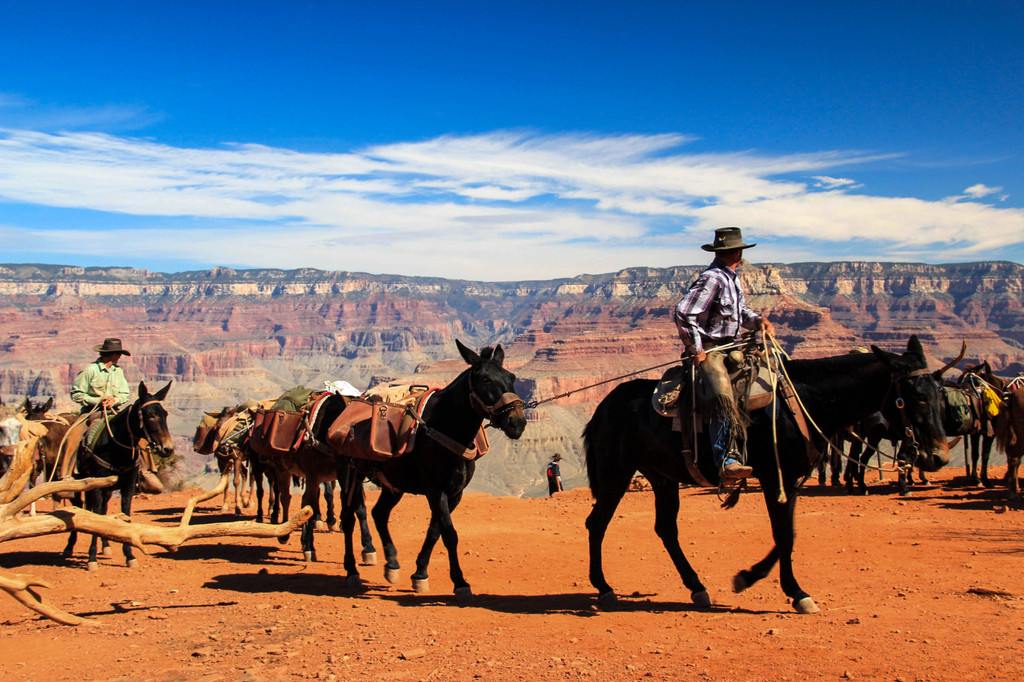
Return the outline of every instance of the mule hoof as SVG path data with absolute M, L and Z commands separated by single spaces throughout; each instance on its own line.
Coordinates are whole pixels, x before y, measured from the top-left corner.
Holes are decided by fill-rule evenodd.
M 111 546 L 105 546 L 101 548 L 100 554 L 106 558 L 110 558 L 113 552 Z
M 465 604 L 472 603 L 475 599 L 470 587 L 466 586 L 467 587 L 461 587 L 454 590 L 456 601 L 461 604 Z
M 98 562 L 88 562 L 87 565 L 87 571 L 91 572 L 95 572 L 98 571 Z
M 328 530 L 331 532 L 340 532 L 340 528 L 338 524 L 334 523 L 336 524 L 328 524 Z
M 314 523 L 314 530 L 322 532 L 327 530 L 328 528 L 327 524 L 320 520 L 319 520 Z
M 129 559 L 126 563 L 127 567 L 130 568 L 137 568 L 139 564 L 138 560 L 133 558 L 134 559 Z
M 412 584 L 413 590 L 417 593 L 429 593 L 429 585 L 427 579 L 413 579 Z
M 712 605 L 712 601 L 707 591 L 703 590 L 691 594 L 691 599 L 694 605 L 700 608 L 710 608 Z
M 745 578 L 742 573 L 736 574 L 733 579 L 733 592 L 738 593 L 742 592 L 750 587 L 750 585 Z
M 346 576 L 346 587 L 356 589 L 363 587 L 363 581 L 359 575 L 354 574 Z
M 400 581 L 400 571 L 396 569 L 385 568 L 385 578 L 388 583 L 393 584 L 398 584 Z
M 304 551 L 304 558 L 306 562 L 316 562 L 317 560 L 316 555 L 314 551 Z
M 803 614 L 811 614 L 818 613 L 820 610 L 812 598 L 808 596 L 795 601 L 793 605 L 796 611 Z
M 377 556 L 376 552 L 362 552 L 362 565 L 369 566 L 374 566 L 377 560 Z
M 598 607 L 604 610 L 614 608 L 618 603 L 618 598 L 614 591 L 610 590 L 599 595 L 598 600 Z

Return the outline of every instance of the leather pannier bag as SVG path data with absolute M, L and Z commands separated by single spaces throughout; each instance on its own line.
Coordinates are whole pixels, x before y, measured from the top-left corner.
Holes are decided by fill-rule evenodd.
M 215 427 L 218 420 L 211 415 L 205 414 L 200 424 L 197 428 L 193 440 L 193 448 L 196 453 L 203 455 L 210 455 L 215 451 L 217 442 L 217 435 Z
M 381 461 L 402 455 L 411 447 L 418 423 L 404 405 L 383 402 L 354 399 L 328 428 L 327 445 L 337 453 L 354 458 Z
M 278 410 L 267 410 L 259 409 L 256 414 L 249 440 L 251 447 L 259 454 L 269 457 L 278 457 L 295 451 L 301 446 L 306 433 L 303 422 L 305 417 L 302 411 Z

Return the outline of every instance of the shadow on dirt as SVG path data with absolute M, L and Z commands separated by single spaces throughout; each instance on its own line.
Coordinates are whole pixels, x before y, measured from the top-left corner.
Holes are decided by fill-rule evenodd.
M 598 616 L 603 611 L 649 613 L 739 613 L 759 615 L 776 612 L 742 609 L 718 604 L 704 610 L 690 603 L 654 600 L 649 595 L 621 598 L 613 607 L 599 610 L 594 593 L 577 593 L 530 595 L 504 595 L 476 594 L 473 602 L 466 604 L 459 603 L 453 594 L 419 594 L 408 588 L 394 588 L 379 584 L 367 583 L 361 588 L 348 588 L 343 576 L 312 573 L 270 574 L 233 574 L 217 575 L 202 588 L 252 594 L 270 594 L 275 593 L 346 598 L 356 601 L 390 601 L 405 607 L 443 606 L 484 609 L 493 612 L 524 615 L 565 614 L 586 617 Z

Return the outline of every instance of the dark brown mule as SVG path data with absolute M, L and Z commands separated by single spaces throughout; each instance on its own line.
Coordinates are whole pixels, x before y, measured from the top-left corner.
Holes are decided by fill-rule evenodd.
M 526 426 L 524 403 L 514 392 L 515 375 L 503 367 L 504 352 L 501 346 L 484 348 L 479 354 L 456 341 L 461 356 L 470 366 L 444 388 L 433 393 L 426 404 L 412 450 L 394 458 L 383 461 L 358 460 L 339 452 L 337 458 L 337 474 L 342 490 L 341 524 L 345 537 L 345 567 L 349 586 L 358 586 L 361 582 L 356 565 L 353 546 L 354 515 L 357 506 L 363 504 L 363 478 L 368 477 L 383 488 L 372 513 L 386 559 L 385 578 L 393 584 L 399 580 L 397 552 L 388 527 L 391 512 L 406 492 L 425 496 L 431 512 L 430 523 L 412 575 L 413 588 L 420 593 L 428 590 L 428 563 L 437 541 L 442 538 L 448 555 L 450 575 L 458 601 L 470 601 L 474 596 L 459 564 L 458 536 L 452 520 L 452 515 L 475 471 L 474 440 L 485 420 L 498 427 L 511 439 L 519 439 Z
M 130 518 L 132 502 L 138 483 L 142 440 L 157 456 L 168 457 L 174 454 L 173 440 L 166 423 L 167 412 L 161 403 L 171 387 L 171 382 L 155 394 L 149 393 L 143 381 L 138 386 L 138 399 L 110 418 L 90 448 L 83 441 L 77 460 L 76 478 L 118 476 L 114 486 L 86 491 L 83 499 L 82 494 L 76 494 L 76 504 L 96 514 L 105 514 L 114 488 L 119 490 L 122 514 Z M 87 567 L 91 571 L 98 568 L 97 549 L 98 536 L 92 536 Z M 71 531 L 64 553 L 65 559 L 72 555 L 77 536 L 77 531 Z M 131 567 L 137 565 L 130 544 L 124 543 L 123 549 L 127 565 Z
M 683 447 L 680 433 L 672 429 L 672 420 L 654 413 L 650 402 L 657 380 L 633 380 L 617 386 L 599 405 L 583 433 L 588 476 L 595 503 L 586 523 L 590 546 L 590 580 L 604 606 L 616 603 L 615 593 L 605 579 L 602 563 L 602 544 L 608 524 L 637 470 L 645 476 L 653 488 L 656 510 L 655 529 L 696 605 L 710 606 L 710 595 L 680 548 L 678 533 L 679 483 L 694 484 L 680 453 Z M 836 434 L 879 409 L 891 421 L 907 424 L 910 435 L 902 447 L 915 451 L 910 459 L 931 472 L 948 463 L 948 448 L 941 421 L 938 386 L 928 372 L 923 350 L 916 336 L 910 338 L 906 353 L 900 355 L 873 348 L 873 353 L 786 362 L 787 372 L 810 415 L 824 433 Z M 811 614 L 819 609 L 797 582 L 793 568 L 794 518 L 798 485 L 816 462 L 810 461 L 798 426 L 787 409 L 780 409 L 773 425 L 771 407 L 753 412 L 748 434 L 748 460 L 763 489 L 775 546 L 763 560 L 734 576 L 734 591 L 743 591 L 765 577 L 778 562 L 781 586 L 797 611 Z M 703 460 L 710 459 L 710 446 L 703 434 Z M 780 468 L 776 464 L 773 430 L 777 432 Z

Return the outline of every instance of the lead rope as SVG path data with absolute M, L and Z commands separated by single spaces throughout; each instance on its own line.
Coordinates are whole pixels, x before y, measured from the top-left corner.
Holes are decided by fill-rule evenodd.
M 773 357 L 781 368 L 782 363 L 774 349 L 778 348 L 779 353 L 783 352 L 777 345 L 773 336 L 765 332 L 762 336 L 762 340 L 765 356 L 769 364 L 773 402 L 771 413 L 773 451 L 776 465 L 776 470 L 778 478 L 779 492 L 777 499 L 778 504 L 787 504 L 788 500 L 785 490 L 781 468 L 781 461 L 778 449 L 777 424 L 778 411 L 777 394 L 777 378 L 776 371 L 771 366 Z M 769 350 L 769 337 L 774 347 Z
M 831 440 L 825 436 L 823 432 L 810 415 L 803 403 L 792 381 L 789 376 L 784 364 L 780 363 L 781 370 L 792 388 L 798 404 L 803 412 L 806 418 L 814 428 L 818 434 L 822 436 L 830 450 L 838 452 L 841 458 L 849 461 L 850 458 L 832 444 Z M 884 469 L 881 467 L 877 467 L 878 470 L 890 473 L 900 473 L 911 467 L 898 464 L 896 456 L 885 455 L 885 458 L 892 459 L 897 468 L 891 469 Z M 784 352 L 773 337 L 771 340 L 774 348 L 784 355 Z M 872 447 L 865 442 L 865 444 L 877 453 L 880 457 L 884 455 L 880 450 Z

